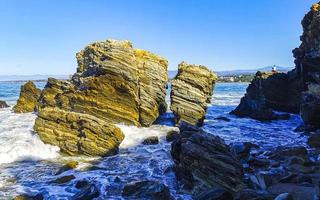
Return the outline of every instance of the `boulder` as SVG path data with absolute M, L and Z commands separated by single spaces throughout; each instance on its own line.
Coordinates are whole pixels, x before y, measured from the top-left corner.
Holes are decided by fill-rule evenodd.
M 268 190 L 271 194 L 275 195 L 279 195 L 285 193 L 286 193 L 290 194 L 293 198 L 293 200 L 302 200 L 300 199 L 307 200 L 312 200 L 317 199 L 317 189 L 313 187 L 305 186 L 301 185 L 291 184 L 278 183 L 269 187 Z
M 60 177 L 53 181 L 53 183 L 60 184 L 68 183 L 69 182 L 75 179 L 76 177 L 73 175 L 66 175 L 68 176 L 64 176 Z
M 44 198 L 44 196 L 40 193 L 35 195 L 22 194 L 17 196 L 12 199 L 14 200 L 43 200 Z
M 287 77 L 289 75 L 282 73 L 267 73 L 258 71 L 248 87 L 245 96 L 241 100 L 240 104 L 230 113 L 240 117 L 249 117 L 258 120 L 262 121 L 277 120 L 289 119 L 291 115 L 285 114 L 278 114 L 273 111 L 273 109 L 277 110 L 284 111 L 298 112 L 299 102 L 295 99 L 299 99 L 299 92 L 293 89 L 288 89 L 289 81 Z
M 159 143 L 159 138 L 156 136 L 151 136 L 145 139 L 144 140 L 142 143 L 145 145 L 155 145 Z
M 180 133 L 179 132 L 175 130 L 170 130 L 172 131 L 167 132 L 166 136 L 166 140 L 167 142 L 171 142 L 179 138 L 180 137 Z
M 217 78 L 216 74 L 209 70 L 207 67 L 199 65 L 192 65 L 182 62 L 179 66 L 178 73 L 175 78 L 171 80 L 171 109 L 174 115 L 176 123 L 183 121 L 187 122 L 193 125 L 202 125 L 206 112 L 207 108 L 207 104 L 211 102 L 211 98 L 213 93 L 213 89 Z
M 98 187 L 94 184 L 89 184 L 85 186 L 79 189 L 81 190 L 75 194 L 71 199 L 78 200 L 89 200 L 94 199 L 98 197 L 99 197 L 100 193 Z
M 1 101 L 0 99 L 0 108 L 6 108 L 10 106 L 4 101 Z
M 194 198 L 196 200 L 232 200 L 233 198 L 233 194 L 223 189 L 218 188 L 214 188 L 214 189 L 209 190 L 202 193 Z
M 206 190 L 215 187 L 221 187 L 230 192 L 239 192 L 243 187 L 243 170 L 240 162 L 220 137 L 207 133 L 202 130 L 194 131 L 196 129 L 182 130 L 180 129 L 182 137 L 172 143 L 172 147 L 171 151 L 172 157 L 175 163 L 177 178 L 183 182 L 187 187 L 194 188 L 195 193 L 198 193 L 198 186 L 201 186 L 200 191 L 204 188 Z
M 316 148 L 320 148 L 320 133 L 319 131 L 315 133 L 313 133 L 311 134 L 308 139 L 308 143 L 310 147 Z
M 79 164 L 77 161 L 70 161 L 64 165 L 57 171 L 56 175 L 58 175 L 66 171 L 68 171 L 76 168 Z
M 124 135 L 120 129 L 114 125 L 90 115 L 79 113 L 61 110 L 63 109 L 47 107 L 40 110 L 36 119 L 34 129 L 38 134 L 41 140 L 45 143 L 58 146 L 62 152 L 71 155 L 79 155 L 79 154 L 91 156 L 106 156 L 113 155 L 118 152 L 118 147 L 124 138 Z
M 122 196 L 125 197 L 132 199 L 159 200 L 168 200 L 173 199 L 169 191 L 169 188 L 165 185 L 164 184 L 157 181 L 146 180 L 146 181 L 137 182 L 133 182 L 126 185 L 123 189 Z
M 37 88 L 33 82 L 32 81 L 28 81 L 27 83 L 21 86 L 21 89 L 19 98 L 16 105 L 13 107 L 13 111 L 16 113 L 22 113 L 33 112 L 37 110 L 37 103 L 40 96 L 41 90 Z

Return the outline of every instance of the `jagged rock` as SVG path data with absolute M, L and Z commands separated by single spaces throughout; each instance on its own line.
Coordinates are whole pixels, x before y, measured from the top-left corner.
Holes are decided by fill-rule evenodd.
M 60 147 L 61 151 L 70 155 L 77 155 L 79 154 L 95 156 L 106 156 L 115 154 L 118 150 L 118 147 L 124 138 L 124 136 L 120 129 L 109 123 L 90 115 L 65 111 L 58 108 L 53 108 L 47 107 L 40 110 L 38 114 L 38 117 L 35 122 L 34 130 L 38 133 L 41 140 L 45 143 Z
M 231 192 L 239 192 L 243 187 L 242 178 L 243 180 L 243 170 L 240 162 L 221 138 L 205 132 L 201 130 L 193 131 L 197 129 L 186 129 L 185 125 L 183 130 L 180 129 L 182 137 L 172 143 L 171 153 L 175 163 L 177 178 L 179 179 L 188 187 L 194 188 L 195 193 L 215 187 L 221 187 Z
M 156 136 L 151 136 L 145 139 L 144 140 L 142 143 L 145 145 L 155 145 L 159 143 L 159 138 Z
M 64 176 L 60 177 L 53 181 L 53 183 L 60 184 L 62 184 L 67 183 L 76 178 L 74 175 L 66 175 L 68 176 Z
M 36 111 L 37 107 L 37 102 L 40 96 L 41 90 L 36 88 L 36 87 L 32 81 L 28 81 L 27 83 L 22 86 L 21 87 L 20 96 L 18 100 L 16 105 L 13 107 L 13 111 L 17 113 L 23 113 L 32 112 Z
M 181 121 L 185 121 L 193 125 L 202 125 L 206 113 L 207 105 L 211 101 L 211 97 L 213 93 L 213 89 L 217 78 L 216 74 L 215 74 L 206 67 L 199 65 L 192 65 L 182 62 L 179 66 L 178 73 L 175 78 L 171 80 L 171 109 L 174 114 L 176 123 L 180 123 Z
M 81 190 L 75 194 L 72 198 L 72 199 L 77 200 L 89 200 L 94 199 L 98 197 L 99 197 L 100 193 L 99 190 L 95 184 L 89 184 L 81 188 Z
M 143 199 L 147 200 L 151 199 L 158 200 L 171 200 L 172 198 L 168 187 L 162 183 L 161 183 L 157 181 L 146 180 L 146 181 L 137 182 L 133 182 L 126 185 L 125 186 L 122 193 L 122 196 L 127 197 L 129 197 L 135 199 Z
M 77 161 L 70 161 L 64 165 L 57 171 L 56 175 L 58 175 L 66 171 L 71 170 L 76 168 L 79 164 Z
M 294 93 L 293 90 L 288 89 L 288 82 L 285 77 L 288 75 L 281 73 L 276 73 L 276 74 L 260 72 L 258 71 L 255 77 L 249 85 L 247 91 L 245 95 L 241 100 L 240 104 L 230 113 L 240 117 L 249 117 L 254 119 L 263 121 L 287 119 L 291 116 L 287 114 L 279 114 L 275 113 L 272 109 L 296 112 L 298 109 L 299 104 L 293 99 L 299 98 L 299 93 Z M 292 98 L 292 96 L 297 96 L 296 98 Z
M 6 108 L 10 106 L 4 101 L 1 101 L 0 99 L 0 108 Z

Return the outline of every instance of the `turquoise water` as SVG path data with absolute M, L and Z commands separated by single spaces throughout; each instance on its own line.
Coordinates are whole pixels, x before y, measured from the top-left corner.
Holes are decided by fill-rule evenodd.
M 32 129 L 36 115 L 32 113 L 22 114 L 15 114 L 11 112 L 11 108 L 0 109 L 0 199 L 8 199 L 20 193 L 36 193 L 40 192 L 48 199 L 69 199 L 78 191 L 74 186 L 78 180 L 88 180 L 96 185 L 100 191 L 100 199 L 121 199 L 121 190 L 127 182 L 150 179 L 162 181 L 169 186 L 171 192 L 176 198 L 191 199 L 190 195 L 180 190 L 171 167 L 173 163 L 170 154 L 170 148 L 171 144 L 165 141 L 166 132 L 177 128 L 172 126 L 172 113 L 168 112 L 159 120 L 159 124 L 148 128 L 141 128 L 119 125 L 126 136 L 120 147 L 120 151 L 118 155 L 106 158 L 69 157 L 59 154 L 59 148 L 43 144 Z M 236 118 L 228 113 L 237 106 L 247 87 L 247 83 L 217 83 L 212 103 L 209 107 L 204 125 L 204 129 L 213 134 L 221 136 L 228 143 L 244 141 L 250 141 L 260 145 L 265 151 L 280 146 L 288 146 L 306 143 L 304 138 L 293 131 L 301 122 L 300 116 L 292 115 L 289 121 L 263 122 L 245 118 Z M 18 98 L 20 87 L 23 83 L 11 82 L 0 82 L 0 100 L 5 100 L 12 106 Z M 58 176 L 54 174 L 61 166 L 69 160 L 77 160 L 81 163 L 77 169 L 66 172 Z M 154 134 L 160 138 L 160 144 L 153 146 L 141 145 L 143 139 Z M 52 183 L 57 177 L 73 174 L 76 178 L 70 182 L 62 185 Z M 229 118 L 229 122 L 215 119 L 222 116 Z M 45 83 L 36 83 L 39 88 L 43 88 Z

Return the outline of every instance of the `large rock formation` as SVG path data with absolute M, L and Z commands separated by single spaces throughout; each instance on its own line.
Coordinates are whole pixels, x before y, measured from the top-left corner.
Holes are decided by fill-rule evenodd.
M 46 143 L 57 145 L 65 152 L 72 155 L 76 154 L 95 155 L 109 155 L 115 152 L 116 148 L 123 139 L 122 133 L 111 124 L 118 123 L 141 126 L 150 126 L 157 118 L 161 113 L 166 111 L 166 105 L 165 101 L 167 80 L 168 80 L 167 69 L 168 62 L 164 59 L 147 51 L 132 48 L 132 44 L 128 41 L 107 40 L 102 42 L 97 42 L 89 45 L 83 50 L 76 54 L 78 64 L 77 73 L 72 76 L 71 80 L 66 81 L 62 81 L 51 78 L 48 81 L 39 99 L 39 114 L 35 124 L 35 129 L 39 134 L 41 139 Z M 87 133 L 83 134 L 83 120 L 87 126 L 89 124 L 93 126 L 95 130 L 91 130 Z M 60 119 L 58 115 L 69 116 L 73 116 L 72 121 L 68 119 Z M 106 143 L 104 147 L 102 143 Z
M 13 111 L 17 113 L 23 113 L 32 112 L 36 111 L 37 107 L 37 102 L 40 96 L 41 90 L 37 88 L 33 82 L 31 81 L 30 81 L 25 84 L 21 86 L 20 96 L 18 100 L 16 105 L 13 107 Z
M 82 155 L 105 156 L 113 155 L 118 152 L 118 147 L 124 138 L 124 135 L 119 128 L 102 120 L 90 115 L 65 111 L 58 108 L 52 108 L 48 107 L 40 110 L 38 117 L 35 122 L 35 130 L 39 135 L 40 139 L 44 142 L 52 145 L 59 146 L 61 151 L 70 155 L 77 155 L 82 154 Z
M 299 73 L 303 87 L 304 91 L 301 98 L 301 115 L 306 125 L 311 126 L 315 128 L 320 128 L 320 65 L 320 17 L 319 19 L 320 11 L 320 1 L 318 4 L 314 4 L 311 9 L 309 13 L 305 16 L 302 22 L 303 30 L 303 34 L 300 38 L 302 42 L 300 46 L 293 51 L 295 59 L 296 69 Z
M 193 125 L 202 125 L 204 119 L 206 114 L 207 104 L 210 103 L 213 92 L 214 85 L 217 78 L 215 74 L 206 67 L 199 65 L 192 65 L 182 62 L 179 66 L 178 73 L 175 78 L 171 80 L 171 109 L 174 114 L 176 123 L 183 121 L 187 122 Z
M 277 110 L 288 111 L 296 112 L 298 108 L 299 92 L 298 92 L 288 85 L 288 75 L 283 73 L 274 73 L 257 72 L 254 78 L 249 85 L 246 91 L 245 95 L 241 100 L 240 104 L 230 113 L 236 115 L 240 117 L 250 117 L 261 121 L 268 120 L 286 119 L 289 116 L 277 114 L 273 112 L 272 108 Z
M 70 81 L 59 81 L 50 78 L 41 96 L 41 107 L 52 106 L 57 106 L 67 110 L 89 114 L 113 123 L 121 123 L 137 125 L 150 126 L 157 118 L 161 113 L 166 111 L 165 94 L 166 96 L 167 72 L 167 68 L 168 62 L 164 59 L 144 50 L 133 49 L 132 44 L 128 41 L 124 41 L 106 40 L 108 41 L 94 43 L 88 46 L 77 54 L 78 66 L 77 72 Z
M 191 126 L 186 125 L 182 123 L 180 129 L 182 137 L 172 143 L 171 153 L 175 163 L 175 170 L 178 178 L 184 183 L 187 188 L 193 188 L 194 195 L 212 188 L 221 187 L 231 192 L 237 192 L 243 189 L 243 172 L 241 163 L 231 151 L 221 138 L 218 137 Z

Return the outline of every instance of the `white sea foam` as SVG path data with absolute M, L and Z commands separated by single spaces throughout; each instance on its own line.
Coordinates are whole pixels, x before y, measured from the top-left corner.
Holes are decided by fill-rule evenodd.
M 0 164 L 9 163 L 20 160 L 31 159 L 37 160 L 40 159 L 50 159 L 54 158 L 58 156 L 59 149 L 60 148 L 45 144 L 41 141 L 37 135 L 32 132 L 34 122 L 36 115 L 31 113 L 21 114 L 16 114 L 11 111 L 11 108 L 4 109 L 0 109 Z

